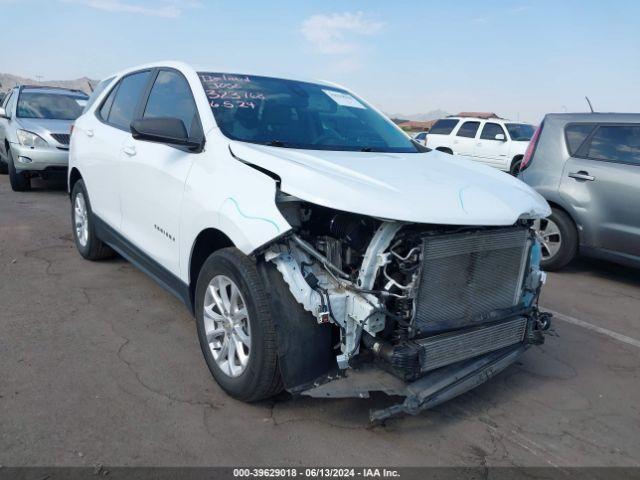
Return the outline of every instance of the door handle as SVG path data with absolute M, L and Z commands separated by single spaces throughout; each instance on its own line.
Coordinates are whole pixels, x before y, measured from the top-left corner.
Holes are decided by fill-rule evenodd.
M 124 147 L 123 150 L 124 153 L 129 156 L 133 156 L 137 154 L 135 147 L 131 146 L 127 146 L 129 147 Z
M 584 171 L 579 171 L 577 172 L 572 172 L 568 174 L 568 176 L 577 180 L 588 181 L 594 181 L 595 177 L 588 174 L 588 172 Z
M 94 134 L 93 130 L 89 129 L 87 129 L 86 131 L 85 129 L 85 134 L 89 137 L 93 137 L 94 135 Z

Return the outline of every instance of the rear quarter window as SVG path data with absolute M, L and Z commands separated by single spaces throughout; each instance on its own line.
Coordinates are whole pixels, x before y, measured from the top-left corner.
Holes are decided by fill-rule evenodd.
M 574 156 L 581 146 L 594 129 L 596 125 L 592 124 L 570 124 L 565 127 L 565 137 L 569 153 Z
M 430 134 L 434 134 L 449 135 L 453 130 L 459 122 L 459 120 L 451 119 L 443 119 L 437 121 L 431 128 L 428 133 Z

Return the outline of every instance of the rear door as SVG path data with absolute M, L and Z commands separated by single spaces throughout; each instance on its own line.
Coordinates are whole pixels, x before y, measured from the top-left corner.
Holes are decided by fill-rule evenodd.
M 594 247 L 640 257 L 640 124 L 571 124 L 566 127 L 566 136 L 571 156 L 565 164 L 561 184 L 561 194 L 570 201 L 580 216 L 588 234 L 587 245 Z M 585 140 L 578 146 L 579 139 L 587 134 Z
M 471 156 L 475 156 L 476 144 L 476 139 L 480 125 L 480 121 L 467 121 L 463 122 L 456 132 L 452 143 L 453 151 L 456 154 Z
M 504 170 L 508 170 L 510 165 L 509 158 L 509 143 L 507 139 L 506 133 L 500 124 L 493 122 L 485 122 L 480 133 L 479 139 L 477 141 L 474 155 L 477 157 L 477 160 L 494 167 Z
M 123 145 L 120 175 L 122 190 L 123 229 L 129 239 L 153 260 L 176 276 L 180 275 L 179 254 L 180 217 L 185 183 L 193 162 L 198 155 L 185 147 L 134 139 L 130 134 Z M 155 78 L 147 99 L 141 106 L 137 116 L 141 118 L 179 118 L 191 138 L 202 138 L 202 129 L 194 98 L 187 80 L 179 71 L 171 69 L 160 69 L 154 73 Z
M 131 137 L 130 126 L 134 112 L 148 83 L 151 70 L 146 70 L 130 74 L 122 78 L 114 87 L 96 110 L 96 114 L 81 117 L 74 127 L 74 150 L 82 153 L 81 173 L 85 181 L 93 212 L 113 228 L 120 230 L 122 217 L 121 208 L 119 168 L 122 147 L 126 139 Z

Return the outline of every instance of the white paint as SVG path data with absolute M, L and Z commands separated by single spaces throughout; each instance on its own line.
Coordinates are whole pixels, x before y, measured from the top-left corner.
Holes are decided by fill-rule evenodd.
M 553 314 L 554 318 L 567 322 L 610 337 L 621 342 L 631 345 L 637 348 L 640 348 L 640 340 L 635 339 L 618 333 L 592 324 L 587 322 L 549 309 L 544 310 Z
M 236 247 L 247 254 L 283 235 L 291 228 L 276 206 L 276 182 L 271 177 L 232 157 L 229 148 L 242 160 L 265 168 L 280 176 L 282 191 L 313 203 L 340 210 L 388 219 L 422 223 L 462 225 L 512 225 L 520 218 L 542 218 L 551 212 L 545 200 L 527 185 L 510 176 L 466 159 L 436 152 L 403 154 L 306 150 L 260 146 L 230 140 L 218 129 L 201 81 L 193 68 L 180 62 L 161 62 L 125 70 L 115 76 L 113 86 L 126 74 L 148 68 L 165 67 L 176 69 L 184 75 L 193 95 L 206 139 L 204 152 L 192 153 L 166 145 L 135 140 L 129 131 L 117 129 L 100 121 L 94 113 L 112 89 L 105 89 L 88 110 L 76 120 L 70 146 L 69 171 L 77 167 L 84 179 L 93 211 L 103 220 L 157 262 L 186 283 L 190 283 L 189 264 L 196 237 L 205 229 L 214 228 L 228 236 Z M 343 105 L 351 102 L 348 93 L 339 97 Z

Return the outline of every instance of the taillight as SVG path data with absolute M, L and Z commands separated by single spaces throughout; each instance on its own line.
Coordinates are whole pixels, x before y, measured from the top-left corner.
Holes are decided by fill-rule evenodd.
M 522 171 L 527 168 L 531 161 L 537 145 L 541 132 L 543 128 L 544 122 L 542 122 L 537 128 L 528 145 L 520 165 L 519 171 Z

